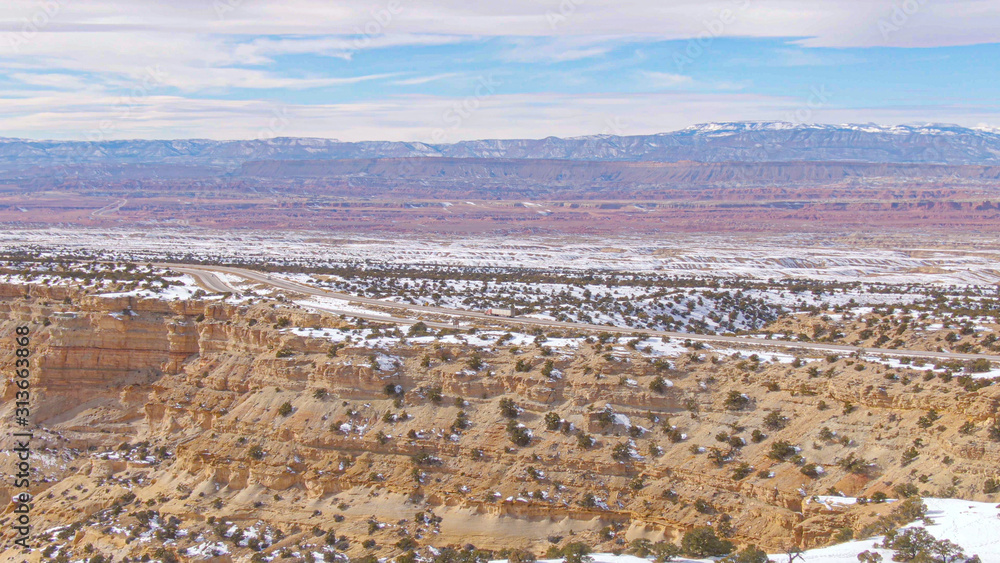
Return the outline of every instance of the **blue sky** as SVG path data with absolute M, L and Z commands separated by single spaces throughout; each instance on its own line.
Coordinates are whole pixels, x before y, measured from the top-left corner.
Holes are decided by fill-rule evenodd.
M 494 3 L 398 0 L 325 2 L 300 0 L 279 3 L 245 0 L 150 2 L 97 0 L 83 4 L 60 0 L 11 0 L 0 15 L 0 136 L 61 139 L 326 137 L 347 140 L 392 140 L 451 142 L 464 139 L 655 133 L 709 121 L 774 120 L 830 123 L 904 123 L 947 122 L 970 126 L 1000 127 L 1000 3 L 978 0 L 838 0 L 745 0 L 650 2 L 580 0 L 514 1 L 498 6 Z

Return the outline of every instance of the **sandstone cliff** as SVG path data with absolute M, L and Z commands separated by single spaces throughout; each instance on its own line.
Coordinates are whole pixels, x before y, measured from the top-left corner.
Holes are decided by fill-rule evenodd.
M 543 340 L 517 346 L 494 337 L 487 345 L 466 346 L 458 335 L 400 337 L 393 329 L 375 331 L 278 302 L 164 301 L 101 297 L 37 286 L 1 286 L 0 337 L 7 339 L 17 323 L 33 326 L 36 525 L 41 546 L 58 545 L 59 550 L 32 554 L 35 561 L 86 549 L 139 556 L 166 548 L 199 560 L 249 560 L 255 553 L 319 543 L 352 555 L 392 556 L 414 546 L 471 543 L 483 548 L 525 547 L 541 554 L 549 545 L 580 541 L 612 551 L 637 538 L 676 540 L 695 525 L 711 525 L 735 541 L 772 547 L 822 545 L 862 516 L 808 503 L 812 494 L 871 495 L 906 484 L 928 494 L 996 501 L 984 483 L 995 477 L 1000 450 L 986 429 L 996 415 L 1000 389 L 993 385 L 970 391 L 953 381 L 919 379 L 915 372 L 849 358 L 819 359 L 798 366 L 694 349 L 665 363 L 623 343 L 577 340 L 578 347 L 559 347 Z M 13 388 L 7 381 L 0 421 L 9 425 Z M 772 453 L 781 440 L 798 449 L 779 459 Z M 807 367 L 822 364 L 825 374 L 813 377 Z M 886 379 L 893 370 L 907 381 Z

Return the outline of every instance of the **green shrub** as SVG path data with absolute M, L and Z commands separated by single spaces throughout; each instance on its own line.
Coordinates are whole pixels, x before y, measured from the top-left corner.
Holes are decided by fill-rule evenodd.
M 631 460 L 631 445 L 627 442 L 622 442 L 614 446 L 611 456 L 613 460 L 625 462 Z
M 442 387 L 438 386 L 435 386 L 430 389 L 428 393 L 428 397 L 433 403 L 437 404 L 441 404 L 443 398 L 442 391 Z
M 893 560 L 897 561 L 930 562 L 928 563 L 941 562 L 967 563 L 980 560 L 975 556 L 968 558 L 961 547 L 948 540 L 938 540 L 923 528 L 908 528 L 888 535 L 883 540 L 881 547 L 894 550 Z
M 746 462 L 742 462 L 733 470 L 732 479 L 738 481 L 743 479 L 749 476 L 753 471 L 753 467 Z
M 499 404 L 501 414 L 505 417 L 512 419 L 514 419 L 518 417 L 521 411 L 520 407 L 512 399 L 506 398 L 501 398 Z
M 733 546 L 732 542 L 718 538 L 715 531 L 710 527 L 696 527 L 684 534 L 681 543 L 681 547 L 685 555 L 700 558 L 722 556 L 729 554 L 733 550 Z
M 789 419 L 781 414 L 781 410 L 769 412 L 766 416 L 763 421 L 765 428 L 776 431 L 786 427 Z
M 507 429 L 510 440 L 517 446 L 524 447 L 530 444 L 531 438 L 531 433 L 526 427 L 522 426 L 511 420 Z
M 783 461 L 796 454 L 798 450 L 790 443 L 784 440 L 780 440 L 772 443 L 768 456 L 772 459 L 779 461 Z
M 808 477 L 815 478 L 821 475 L 821 471 L 818 465 L 814 463 L 808 463 L 801 468 L 800 472 Z
M 652 381 L 649 386 L 650 390 L 657 393 L 664 393 L 668 388 L 666 380 L 661 376 L 657 375 Z
M 555 431 L 560 428 L 562 419 L 556 412 L 550 412 L 545 415 L 544 421 L 545 419 L 546 429 L 551 431 Z
M 724 403 L 726 408 L 732 410 L 744 410 L 750 407 L 753 401 L 746 395 L 737 391 L 731 391 L 728 395 Z
M 840 460 L 838 464 L 840 467 L 854 474 L 866 474 L 870 469 L 874 465 L 863 458 L 855 457 L 854 453 L 850 453 L 846 458 Z
M 991 362 L 985 358 L 981 358 L 974 360 L 967 361 L 965 368 L 967 372 L 976 373 L 988 372 L 991 368 Z
M 477 371 L 481 369 L 484 364 L 480 355 L 478 352 L 474 352 L 466 362 L 466 366 L 470 369 Z
M 996 417 L 988 430 L 988 436 L 991 440 L 1000 442 L 1000 417 Z
M 605 428 L 613 424 L 614 420 L 614 414 L 609 405 L 603 410 L 597 413 L 596 417 L 597 421 L 601 428 Z
M 834 542 L 841 543 L 853 540 L 854 538 L 854 532 L 852 528 L 848 527 L 842 527 L 834 536 Z
M 589 546 L 581 542 L 572 542 L 563 547 L 561 551 L 566 563 L 588 563 L 593 561 L 593 558 L 588 555 L 591 551 Z
M 498 555 L 506 555 L 508 563 L 535 563 L 537 559 L 534 554 L 529 551 L 521 549 L 513 549 L 506 553 L 502 553 Z
M 739 552 L 729 556 L 722 560 L 721 563 L 769 563 L 770 561 L 767 556 L 767 553 L 753 545 L 749 545 Z

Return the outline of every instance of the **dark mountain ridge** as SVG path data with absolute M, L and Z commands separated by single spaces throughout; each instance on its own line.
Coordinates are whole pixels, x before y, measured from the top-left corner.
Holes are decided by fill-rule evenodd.
M 47 169 L 54 166 L 115 166 L 161 164 L 206 167 L 231 174 L 247 162 L 274 160 L 331 160 L 412 158 L 503 159 L 651 162 L 791 162 L 796 161 L 968 165 L 1000 165 L 1000 131 L 983 128 L 967 128 L 951 125 L 898 126 L 856 125 L 803 125 L 779 122 L 737 122 L 700 125 L 669 133 L 629 136 L 600 135 L 591 137 L 466 141 L 450 144 L 381 141 L 345 142 L 329 139 L 297 138 L 221 141 L 194 139 L 180 140 L 52 141 L 0 138 L 0 173 L 11 179 L 32 168 Z

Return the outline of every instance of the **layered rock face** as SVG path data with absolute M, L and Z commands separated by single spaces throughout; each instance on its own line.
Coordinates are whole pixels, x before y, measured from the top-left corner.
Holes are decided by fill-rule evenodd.
M 58 424 L 89 403 L 118 397 L 123 389 L 148 386 L 166 374 L 179 373 L 185 360 L 198 352 L 198 336 L 192 313 L 201 311 L 200 303 L 193 308 L 184 303 L 169 304 L 161 301 L 81 296 L 75 299 L 64 289 L 35 288 L 29 301 L 17 300 L 4 302 L 8 307 L 4 312 L 11 323 L 36 324 L 44 320 L 51 324 L 40 326 L 41 347 L 34 351 L 34 372 L 44 397 L 35 410 L 35 422 L 44 425 Z M 3 292 L 8 299 L 21 288 L 9 285 Z M 9 385 L 4 396 L 7 401 L 14 388 Z
M 64 554 L 85 548 L 137 557 L 163 547 L 193 559 L 205 542 L 223 542 L 226 553 L 203 557 L 236 561 L 316 542 L 353 556 L 391 557 L 414 547 L 472 544 L 482 548 L 524 547 L 540 554 L 549 546 L 581 540 L 599 549 L 615 550 L 638 538 L 675 541 L 694 526 L 712 526 L 733 541 L 778 549 L 793 544 L 810 547 L 827 543 L 839 529 L 856 525 L 865 517 L 808 503 L 813 494 L 870 495 L 908 484 L 922 492 L 988 501 L 997 497 L 984 484 L 995 475 L 1000 449 L 987 432 L 1000 395 L 996 386 L 974 389 L 904 371 L 893 381 L 886 366 L 843 357 L 792 364 L 733 358 L 731 352 L 692 349 L 667 362 L 625 342 L 575 340 L 573 347 L 540 337 L 517 344 L 484 337 L 474 346 L 462 342 L 463 335 L 397 337 L 279 303 L 169 302 L 76 294 L 35 286 L 4 286 L 0 288 L 0 335 L 7 338 L 18 323 L 32 325 L 37 530 L 77 525 L 53 541 Z M 251 543 L 216 530 L 220 522 L 259 534 Z M 14 389 L 7 381 L 0 415 L 7 432 Z M 162 539 L 171 521 L 186 533 Z M 809 372 L 820 361 L 825 375 Z M 792 450 L 774 454 L 782 441 Z M 47 560 L 39 549 L 31 560 Z

